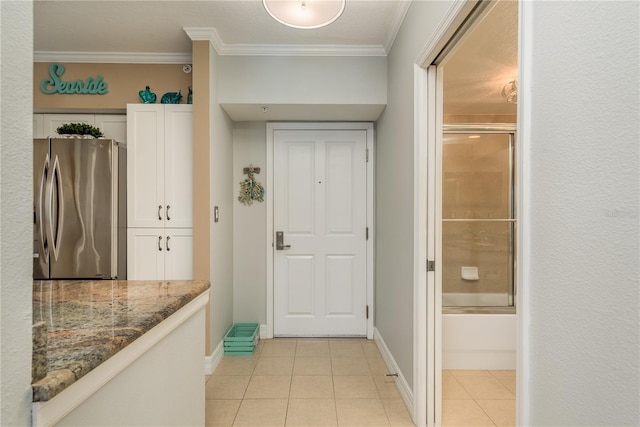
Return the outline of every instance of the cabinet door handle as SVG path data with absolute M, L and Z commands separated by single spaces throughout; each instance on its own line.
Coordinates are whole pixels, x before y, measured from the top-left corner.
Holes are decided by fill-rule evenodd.
M 159 236 L 158 239 L 159 239 L 158 242 L 158 250 L 161 251 L 163 250 L 161 245 L 162 237 L 163 236 Z
M 169 251 L 170 251 L 169 240 L 170 242 L 170 236 L 167 236 L 166 241 L 166 250 Z
M 158 219 L 161 220 L 162 220 L 161 212 L 162 208 L 162 207 L 160 204 L 158 207 Z
M 169 220 L 170 220 L 169 212 L 170 206 L 171 205 L 167 205 L 166 210 L 166 219 Z

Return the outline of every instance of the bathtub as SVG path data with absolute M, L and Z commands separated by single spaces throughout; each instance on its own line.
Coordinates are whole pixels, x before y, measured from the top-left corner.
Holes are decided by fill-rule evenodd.
M 459 314 L 442 314 L 442 368 L 448 370 L 516 370 L 516 341 L 517 319 L 514 313 L 506 314 L 463 313 Z

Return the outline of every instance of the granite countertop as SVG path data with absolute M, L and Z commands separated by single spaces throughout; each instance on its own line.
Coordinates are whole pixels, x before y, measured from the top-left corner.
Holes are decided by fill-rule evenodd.
M 53 281 L 33 281 L 33 319 L 34 329 L 33 368 L 33 402 L 41 402 L 49 400 L 178 310 L 209 289 L 209 281 L 180 281 L 57 280 Z

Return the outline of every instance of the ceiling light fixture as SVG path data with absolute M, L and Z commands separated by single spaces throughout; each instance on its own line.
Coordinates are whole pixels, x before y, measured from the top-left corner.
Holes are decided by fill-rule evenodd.
M 510 103 L 517 104 L 518 92 L 518 83 L 517 79 L 515 79 L 510 81 L 504 85 L 501 92 L 502 96 L 506 99 L 506 101 Z
M 344 11 L 346 0 L 263 0 L 263 4 L 267 13 L 277 21 L 287 26 L 299 29 L 313 29 L 323 27 L 330 24 L 339 18 Z

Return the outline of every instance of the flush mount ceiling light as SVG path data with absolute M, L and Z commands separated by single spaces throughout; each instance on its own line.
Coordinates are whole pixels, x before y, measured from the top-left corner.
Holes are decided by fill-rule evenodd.
M 287 26 L 300 29 L 313 29 L 323 27 L 330 24 L 339 18 L 344 10 L 346 0 L 263 0 L 263 4 L 267 12 L 277 21 Z
M 502 96 L 506 99 L 506 101 L 510 103 L 517 104 L 518 85 L 518 81 L 515 79 L 510 81 L 504 85 L 501 92 Z

